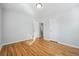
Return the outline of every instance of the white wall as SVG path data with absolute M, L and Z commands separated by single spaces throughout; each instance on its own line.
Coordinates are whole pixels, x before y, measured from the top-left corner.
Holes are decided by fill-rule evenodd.
M 79 8 L 75 8 L 71 10 L 65 14 L 56 19 L 51 18 L 53 19 L 49 19 L 49 27 L 48 27 L 49 29 L 48 34 L 49 32 L 48 36 L 49 34 L 48 39 L 49 39 L 57 41 L 63 43 L 70 44 L 70 45 L 79 47 Z
M 7 44 L 15 42 L 22 40 L 26 40 L 32 38 L 33 32 L 33 23 L 32 20 L 34 19 L 26 14 L 21 13 L 19 12 L 8 10 L 4 10 L 3 17 L 3 38 L 1 42 L 3 44 L 1 45 L 5 44 L 9 43 Z
M 0 5 L 0 43 L 1 45 L 2 33 L 2 9 Z
M 60 15 L 58 16 L 59 18 L 48 17 L 48 20 L 45 22 L 44 27 L 45 25 L 44 31 L 44 35 L 46 39 L 50 40 L 50 39 L 58 42 L 65 43 L 72 45 L 77 46 L 79 47 L 79 9 L 77 8 L 73 8 L 75 9 L 68 11 L 70 12 L 65 12 L 67 13 L 61 16 Z M 15 42 L 21 40 L 28 39 L 32 38 L 33 34 L 33 21 L 31 20 L 34 20 L 32 17 L 26 14 L 14 11 L 8 10 L 4 10 L 3 17 L 3 25 L 2 23 L 3 27 L 3 36 L 2 34 L 3 38 L 1 41 L 1 44 L 5 44 Z

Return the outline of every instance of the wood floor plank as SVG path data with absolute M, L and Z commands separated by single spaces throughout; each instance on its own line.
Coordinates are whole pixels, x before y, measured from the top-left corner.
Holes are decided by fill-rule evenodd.
M 2 47 L 0 52 L 0 56 L 79 56 L 79 49 L 78 48 L 74 48 L 69 46 L 63 45 L 53 41 L 44 40 L 40 39 L 42 40 L 38 39 L 31 45 L 28 44 L 32 42 L 32 40 L 27 40 L 19 42 L 14 43 L 12 44 L 6 45 Z

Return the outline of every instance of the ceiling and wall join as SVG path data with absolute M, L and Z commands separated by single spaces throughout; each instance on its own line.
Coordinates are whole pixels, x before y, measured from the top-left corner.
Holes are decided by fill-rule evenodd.
M 3 14 L 3 18 L 2 20 L 4 21 L 3 28 L 4 29 L 3 36 L 4 38 L 2 40 L 2 44 L 6 44 L 18 41 L 23 39 L 27 39 L 32 38 L 33 32 L 33 20 L 36 20 L 40 22 L 41 21 L 42 23 L 43 21 L 45 25 L 44 26 L 44 34 L 45 38 L 50 40 L 54 40 L 58 42 L 65 43 L 75 46 L 79 47 L 78 41 L 79 43 L 79 36 L 78 38 L 79 33 L 78 28 L 79 30 L 79 19 L 78 21 L 79 17 L 79 4 L 75 3 L 77 4 L 73 3 L 42 3 L 43 7 L 42 5 L 42 8 L 36 8 L 36 3 L 18 3 L 20 4 L 16 3 L 8 3 L 4 4 L 6 3 L 2 4 L 4 10 Z

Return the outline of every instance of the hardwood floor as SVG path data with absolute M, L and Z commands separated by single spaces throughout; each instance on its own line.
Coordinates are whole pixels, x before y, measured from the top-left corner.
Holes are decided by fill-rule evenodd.
M 28 40 L 15 43 L 3 46 L 0 52 L 0 56 L 79 56 L 79 49 L 67 46 L 63 45 L 53 41 L 50 41 L 38 39 L 31 45 L 29 45 L 32 41 L 33 40 Z

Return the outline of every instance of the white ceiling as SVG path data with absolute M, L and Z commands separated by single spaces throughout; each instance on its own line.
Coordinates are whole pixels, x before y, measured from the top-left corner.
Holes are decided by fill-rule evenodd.
M 14 11 L 25 13 L 31 16 L 39 19 L 43 18 L 43 19 L 47 17 L 51 17 L 60 16 L 70 11 L 74 8 L 78 7 L 79 4 L 75 3 L 77 4 L 73 3 L 42 3 L 43 7 L 44 8 L 36 8 L 36 3 L 7 3 L 5 4 L 4 2 L 3 7 L 4 5 L 5 10 L 9 10 Z

